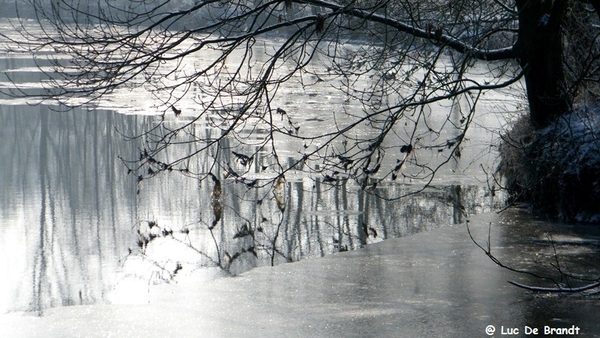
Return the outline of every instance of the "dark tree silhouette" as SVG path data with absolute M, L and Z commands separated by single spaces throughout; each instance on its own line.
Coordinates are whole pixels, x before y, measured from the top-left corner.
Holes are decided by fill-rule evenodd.
M 16 5 L 22 21 L 13 21 L 19 36 L 8 38 L 50 65 L 51 75 L 44 98 L 56 99 L 70 105 L 87 103 L 128 90 L 143 89 L 163 117 L 142 136 L 145 143 L 138 159 L 124 159 L 133 171 L 141 172 L 140 180 L 167 171 L 177 171 L 204 179 L 220 168 L 223 177 L 232 177 L 250 186 L 278 185 L 290 170 L 310 172 L 329 184 L 349 178 L 367 189 L 384 180 L 420 180 L 427 185 L 442 165 L 460 155 L 460 148 L 482 94 L 504 88 L 524 80 L 531 124 L 541 129 L 570 110 L 576 99 L 594 99 L 598 72 L 598 22 L 600 1 L 466 0 L 431 1 L 345 0 L 279 0 L 130 1 L 28 0 L 25 6 Z M 289 95 L 300 100 L 315 96 L 323 105 L 316 129 L 306 127 L 301 102 L 290 102 Z M 425 149 L 439 151 L 438 161 L 424 161 L 417 155 Z M 193 166 L 193 157 L 207 152 L 214 161 Z M 321 88 L 335 89 L 340 97 L 320 97 Z M 194 125 L 207 125 L 214 131 L 201 135 Z M 35 16 L 39 29 L 32 30 L 26 16 Z M 180 146 L 184 151 L 167 156 L 167 149 Z M 299 148 L 290 153 L 280 145 L 287 143 Z M 362 109 L 352 110 L 343 103 L 358 104 Z

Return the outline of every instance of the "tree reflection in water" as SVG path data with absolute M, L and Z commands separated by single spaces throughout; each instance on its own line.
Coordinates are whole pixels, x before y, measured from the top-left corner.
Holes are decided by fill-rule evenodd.
M 129 274 L 158 281 L 171 279 L 176 273 L 200 266 L 219 266 L 231 274 L 238 274 L 257 266 L 293 261 L 361 247 L 374 241 L 408 235 L 461 221 L 462 215 L 491 210 L 494 204 L 501 203 L 484 186 L 434 185 L 421 192 L 397 201 L 385 201 L 344 180 L 327 182 L 323 179 L 289 175 L 279 180 L 274 194 L 268 188 L 251 188 L 244 182 L 215 171 L 215 180 L 197 181 L 178 172 L 168 175 L 161 174 L 138 183 L 117 158 L 137 155 L 140 143 L 123 141 L 121 134 L 133 135 L 156 117 L 123 114 L 93 110 L 58 111 L 21 106 L 3 106 L 2 111 L 2 156 L 12 160 L 0 163 L 2 179 L 1 236 L 4 240 L 0 252 L 5 259 L 1 262 L 6 284 L 2 291 L 3 310 L 24 310 L 42 312 L 48 307 L 101 302 L 121 276 Z M 395 196 L 407 186 L 391 182 L 376 187 L 381 196 Z M 132 261 L 150 263 L 140 270 L 126 271 Z M 189 164 L 190 170 L 202 169 L 202 161 Z M 252 165 L 263 166 L 259 158 L 255 158 Z M 139 238 L 144 231 L 148 231 L 146 240 Z
M 150 204 L 154 196 L 160 196 L 160 205 L 147 205 L 147 213 L 154 215 L 147 220 L 165 219 L 159 223 L 173 222 L 165 218 L 166 206 L 186 205 L 190 196 L 195 196 L 197 215 L 190 215 L 186 221 L 179 224 L 171 223 L 167 226 L 175 230 L 172 237 L 180 243 L 186 243 L 204 257 L 203 264 L 216 265 L 232 274 L 237 274 L 257 266 L 295 261 L 308 257 L 317 257 L 336 252 L 356 249 L 384 239 L 405 236 L 442 226 L 461 223 L 466 215 L 488 211 L 500 207 L 502 200 L 484 186 L 452 184 L 431 186 L 422 191 L 398 200 L 387 200 L 410 188 L 397 183 L 381 184 L 377 187 L 377 196 L 348 181 L 340 180 L 332 182 L 306 177 L 277 180 L 273 194 L 270 185 L 263 188 L 249 188 L 245 182 L 234 178 L 218 180 L 220 201 L 215 209 L 214 186 L 209 180 L 189 188 L 188 177 L 166 175 L 150 179 L 141 194 Z M 188 191 L 181 193 L 186 185 Z

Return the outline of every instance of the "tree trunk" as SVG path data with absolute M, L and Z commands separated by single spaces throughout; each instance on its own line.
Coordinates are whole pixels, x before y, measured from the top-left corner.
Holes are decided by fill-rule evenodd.
M 530 111 L 530 120 L 535 128 L 543 128 L 570 109 L 571 105 L 571 99 L 567 93 L 565 83 L 565 76 L 563 68 L 563 47 L 561 31 L 561 27 L 567 7 L 567 0 L 544 1 L 532 0 L 518 0 L 517 5 L 519 12 L 519 37 L 515 47 L 521 66 L 525 68 L 525 79 Z

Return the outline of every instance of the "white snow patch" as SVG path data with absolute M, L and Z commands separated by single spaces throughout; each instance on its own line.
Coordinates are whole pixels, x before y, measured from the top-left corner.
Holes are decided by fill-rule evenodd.
M 204 258 L 201 253 L 185 243 L 171 236 L 155 238 L 147 244 L 143 251 L 131 253 L 124 261 L 113 288 L 106 296 L 107 301 L 113 304 L 144 304 L 150 302 L 150 293 L 152 285 L 167 283 L 176 283 L 182 274 L 186 280 L 190 279 L 202 281 L 211 280 L 220 276 L 224 276 L 224 272 L 217 268 L 211 268 L 203 267 L 201 262 Z
M 540 135 L 546 137 L 555 139 L 553 146 L 545 152 L 545 156 L 562 159 L 562 164 L 566 174 L 579 174 L 583 168 L 590 167 L 598 167 L 600 164 L 600 107 L 593 107 L 583 106 L 571 113 L 563 116 L 556 123 L 542 130 Z

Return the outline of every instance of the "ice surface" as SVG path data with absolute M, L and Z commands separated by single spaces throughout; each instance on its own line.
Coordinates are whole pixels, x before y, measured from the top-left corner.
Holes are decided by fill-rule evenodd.
M 182 270 L 173 283 L 141 286 L 148 298 L 138 304 L 74 306 L 50 309 L 44 317 L 15 314 L 0 316 L 0 324 L 6 337 L 293 337 L 468 337 L 483 336 L 487 325 L 511 327 L 578 326 L 586 336 L 600 334 L 600 325 L 595 317 L 598 300 L 582 297 L 531 296 L 528 292 L 510 285 L 505 281 L 513 280 L 525 283 L 543 283 L 498 267 L 470 241 L 464 224 L 370 245 L 364 249 L 272 267 L 257 268 L 237 277 L 223 277 L 218 269 Z M 531 256 L 537 256 L 534 240 L 550 230 L 548 226 L 535 227 L 518 224 L 518 218 L 500 220 L 494 213 L 473 218 L 469 224 L 476 239 L 485 245 L 490 229 L 492 253 L 517 268 Z

